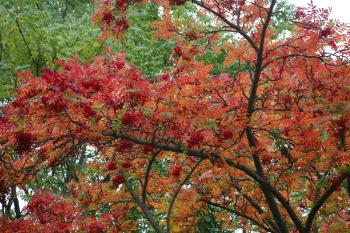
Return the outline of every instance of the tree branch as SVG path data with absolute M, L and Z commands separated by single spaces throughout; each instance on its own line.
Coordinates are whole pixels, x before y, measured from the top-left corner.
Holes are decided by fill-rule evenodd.
M 217 207 L 223 209 L 236 215 L 246 219 L 250 221 L 256 225 L 260 227 L 266 231 L 275 233 L 275 231 L 265 226 L 261 223 L 245 214 L 230 208 L 210 201 L 203 201 L 209 205 Z
M 262 177 L 253 170 L 240 164 L 236 164 L 235 167 L 240 170 L 244 172 L 251 177 L 256 181 L 257 181 L 262 188 L 265 189 L 269 190 L 270 193 L 274 195 L 283 206 L 285 208 L 292 220 L 299 232 L 305 232 L 304 229 L 303 225 L 299 218 L 296 214 L 295 212 L 289 204 L 289 202 L 283 197 L 281 193 Z
M 248 118 L 252 118 L 251 117 L 254 111 L 254 107 L 256 100 L 257 90 L 260 77 L 262 70 L 263 56 L 265 39 L 267 31 L 272 15 L 274 7 L 276 3 L 276 0 L 272 0 L 271 4 L 269 8 L 268 13 L 266 20 L 263 24 L 263 28 L 261 34 L 259 46 L 257 53 L 256 63 L 252 85 L 250 92 L 247 109 L 248 113 Z M 265 186 L 261 186 L 267 202 L 281 232 L 283 233 L 287 233 L 288 231 L 286 224 L 278 208 L 277 204 L 269 190 Z M 259 158 L 258 154 L 255 152 L 253 155 L 253 160 L 258 174 L 261 178 L 265 180 L 264 178 L 262 165 Z M 246 132 L 247 137 L 249 144 L 249 146 L 254 148 L 256 147 L 256 143 L 253 132 L 251 127 L 247 127 Z
M 22 214 L 21 213 L 19 202 L 17 195 L 16 187 L 15 185 L 12 187 L 13 191 L 12 193 L 13 197 L 13 201 L 15 213 L 15 215 L 17 219 L 21 218 Z
M 213 159 L 214 161 L 220 159 L 220 156 L 216 154 L 210 154 L 204 151 L 200 151 L 191 149 L 187 149 L 180 144 L 177 146 L 166 145 L 161 143 L 155 142 L 151 142 L 141 139 L 139 139 L 123 133 L 111 132 L 107 132 L 109 133 L 104 133 L 105 136 L 109 136 L 113 137 L 117 139 L 124 139 L 135 143 L 141 145 L 146 145 L 161 149 L 165 151 L 169 151 L 179 153 L 184 153 L 185 150 L 189 156 L 193 156 L 202 159 Z M 242 171 L 257 182 L 262 188 L 269 189 L 272 194 L 276 197 L 287 211 L 291 218 L 294 223 L 300 232 L 304 232 L 302 224 L 292 208 L 279 191 L 274 188 L 271 184 L 259 175 L 253 170 L 240 164 L 235 163 L 233 159 L 225 158 L 225 162 L 229 165 L 238 169 Z
M 350 173 L 346 173 L 348 174 L 343 174 L 342 176 L 338 178 L 337 182 L 330 187 L 316 202 L 316 203 L 312 208 L 309 214 L 306 222 L 306 226 L 305 228 L 307 232 L 309 232 L 312 226 L 313 221 L 316 215 L 319 210 L 323 205 L 326 201 L 334 192 L 341 184 L 345 179 L 350 177 Z
M 146 204 L 146 194 L 149 177 L 149 174 L 151 170 L 152 165 L 155 160 L 156 156 L 162 151 L 160 149 L 152 154 L 146 169 L 145 177 L 144 178 L 144 184 L 142 186 L 142 200 L 143 204 Z
M 222 15 L 204 4 L 203 2 L 196 0 L 192 0 L 192 4 L 193 3 L 201 7 L 210 12 L 222 20 L 222 21 L 235 30 L 249 42 L 249 43 L 256 52 L 259 50 L 257 46 L 250 36 L 243 31 L 239 26 L 232 23 Z
M 163 231 L 159 225 L 155 220 L 152 215 L 152 214 L 149 210 L 138 197 L 136 193 L 134 191 L 132 187 L 132 186 L 128 180 L 126 173 L 124 170 L 121 170 L 121 174 L 122 174 L 125 180 L 125 185 L 127 189 L 131 195 L 136 204 L 140 207 L 145 217 L 149 222 L 153 228 L 157 233 L 163 233 Z
M 34 58 L 31 50 L 28 43 L 25 38 L 24 34 L 20 26 L 18 19 L 15 20 L 16 24 L 16 25 L 20 34 L 25 45 L 31 58 L 33 59 Z
M 237 184 L 234 180 L 234 179 L 230 174 L 230 179 L 232 183 L 232 184 L 238 191 L 242 193 L 243 197 L 247 199 L 250 204 L 251 204 L 261 215 L 264 211 L 257 202 L 253 200 L 254 199 L 241 191 L 242 189 L 242 187 Z
M 203 160 L 204 159 L 200 159 L 186 176 L 184 180 L 183 180 L 175 191 L 171 199 L 170 204 L 168 208 L 167 214 L 166 217 L 167 233 L 169 233 L 171 232 L 170 221 L 171 216 L 173 207 L 174 204 L 178 194 L 183 186 L 188 181 L 195 170 Z

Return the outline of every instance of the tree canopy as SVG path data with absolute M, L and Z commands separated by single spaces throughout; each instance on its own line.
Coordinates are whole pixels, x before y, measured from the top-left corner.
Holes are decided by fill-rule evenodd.
M 80 35 L 87 32 L 81 24 L 71 21 L 78 28 L 72 32 L 78 41 L 89 41 L 90 45 L 82 43 L 80 57 L 73 56 L 76 47 L 72 47 L 70 57 L 60 56 L 66 45 L 62 42 L 50 60 L 55 62 L 34 66 L 42 55 L 40 43 L 47 43 L 36 38 L 36 29 L 30 35 L 38 46 L 35 51 L 26 41 L 25 30 L 21 29 L 20 18 L 14 20 L 19 32 L 14 40 L 20 40 L 28 54 L 21 59 L 32 68 L 18 73 L 15 93 L 1 106 L 0 127 L 0 197 L 3 209 L 0 225 L 1 232 L 86 232 L 91 233 L 114 232 L 234 232 L 238 229 L 253 232 L 270 232 L 275 233 L 350 232 L 350 158 L 348 148 L 350 141 L 350 108 L 349 25 L 329 18 L 330 10 L 318 8 L 311 3 L 305 8 L 293 8 L 284 1 L 274 0 L 107 0 L 98 2 L 91 19 L 102 31 L 96 40 Z M 21 211 L 16 189 L 24 190 L 30 197 L 28 205 Z M 68 0 L 64 2 L 67 9 L 54 5 L 60 11 L 46 11 L 68 17 Z M 88 11 L 81 7 L 79 11 L 71 11 L 72 17 L 81 17 Z M 60 27 L 63 33 L 68 22 L 64 21 Z M 70 38 L 61 37 L 62 41 L 72 42 Z

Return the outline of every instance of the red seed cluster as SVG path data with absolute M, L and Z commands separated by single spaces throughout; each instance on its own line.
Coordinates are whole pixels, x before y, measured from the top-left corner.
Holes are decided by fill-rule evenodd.
M 332 34 L 333 32 L 333 30 L 332 29 L 328 27 L 329 28 L 321 29 L 319 33 L 319 38 L 323 38 L 322 39 L 326 38 Z
M 231 139 L 233 137 L 233 133 L 231 131 L 227 129 L 226 129 L 222 131 L 221 134 L 221 138 L 224 140 Z
M 147 146 L 147 145 L 143 147 L 143 152 L 146 154 L 153 152 L 155 149 L 155 148 L 151 146 Z
M 102 22 L 106 24 L 111 24 L 111 21 L 112 23 L 115 19 L 115 16 L 114 16 L 112 11 L 107 11 L 103 13 L 102 18 Z
M 200 144 L 204 139 L 204 135 L 200 132 L 195 132 L 187 142 L 189 147 L 193 147 Z
M 170 170 L 170 174 L 175 177 L 181 176 L 179 175 L 181 174 L 183 167 L 180 165 L 177 165 L 173 166 Z
M 185 34 L 185 38 L 190 41 L 193 41 L 198 39 L 198 35 L 197 33 L 193 31 L 190 31 Z
M 175 53 L 179 56 L 182 56 L 183 54 L 183 53 L 182 49 L 178 46 L 174 48 Z
M 132 167 L 132 164 L 131 163 L 127 161 L 128 162 L 125 162 L 121 163 L 121 165 L 124 169 L 128 169 Z
M 15 149 L 17 153 L 21 154 L 30 150 L 34 142 L 34 139 L 32 134 L 31 133 L 21 132 L 16 132 L 14 136 L 15 138 L 16 143 L 16 147 Z
M 267 166 L 271 164 L 272 162 L 272 157 L 269 155 L 265 155 L 261 157 L 261 160 L 262 164 Z
M 117 167 L 115 163 L 116 162 L 110 161 L 106 164 L 106 169 L 110 171 L 115 170 Z
M 118 148 L 120 152 L 125 151 L 132 148 L 133 144 L 132 142 L 126 140 L 122 140 L 119 142 L 119 146 Z
M 140 124 L 143 118 L 143 114 L 139 112 L 127 112 L 121 117 L 121 121 L 124 126 L 138 127 Z
M 194 163 L 195 163 L 196 160 L 194 156 L 189 156 L 188 159 L 189 162 Z
M 123 11 L 127 8 L 129 1 L 130 0 L 116 0 L 115 5 L 116 9 Z
M 170 5 L 173 6 L 177 6 L 185 4 L 187 0 L 169 0 Z
M 129 27 L 129 25 L 127 19 L 125 17 L 121 17 L 117 19 L 115 25 L 116 32 L 117 31 L 123 31 L 128 29 Z
M 113 185 L 117 187 L 121 184 L 125 183 L 125 181 L 124 177 L 120 175 L 116 175 L 112 180 Z
M 83 110 L 84 116 L 88 117 L 92 117 L 96 115 L 96 112 L 92 109 L 90 105 L 86 103 L 82 104 L 81 106 Z
M 303 8 L 299 7 L 298 6 L 296 13 L 295 18 L 298 19 L 304 18 L 306 15 Z

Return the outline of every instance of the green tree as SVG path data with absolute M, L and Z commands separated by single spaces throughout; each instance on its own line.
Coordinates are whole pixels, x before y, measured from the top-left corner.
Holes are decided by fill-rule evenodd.
M 87 60 L 93 56 L 101 53 L 101 47 L 97 40 L 99 31 L 90 20 L 90 16 L 96 6 L 88 0 L 76 1 L 57 0 L 59 1 L 37 0 L 16 0 L 12 1 L 0 0 L 0 21 L 1 19 L 0 31 L 0 99 L 11 97 L 14 92 L 14 88 L 17 84 L 16 79 L 16 72 L 29 69 L 38 76 L 43 68 L 55 68 L 55 61 L 58 59 L 67 59 L 76 54 L 80 56 L 82 60 Z

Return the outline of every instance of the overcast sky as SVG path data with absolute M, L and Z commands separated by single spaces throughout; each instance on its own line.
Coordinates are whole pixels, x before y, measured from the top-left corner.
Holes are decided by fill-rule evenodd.
M 314 4 L 314 5 L 326 8 L 330 6 L 332 7 L 332 11 L 331 18 L 339 19 L 339 20 L 343 22 L 350 23 L 350 0 L 313 0 Z M 310 0 L 290 0 L 288 1 L 296 5 L 303 6 L 308 5 L 306 4 L 310 2 Z

